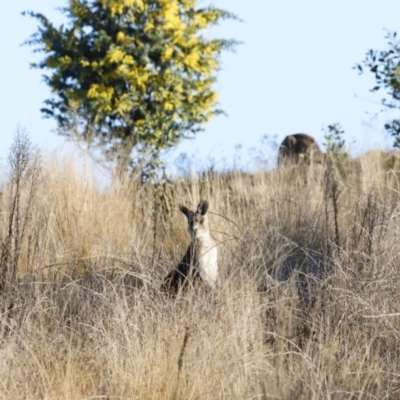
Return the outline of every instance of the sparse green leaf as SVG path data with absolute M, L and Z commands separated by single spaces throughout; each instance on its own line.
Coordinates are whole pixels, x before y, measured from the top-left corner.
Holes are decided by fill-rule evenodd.
M 397 33 L 388 31 L 385 37 L 388 41 L 388 49 L 380 51 L 370 50 L 366 53 L 366 57 L 363 63 L 375 77 L 376 85 L 369 91 L 374 92 L 384 88 L 391 99 L 387 100 L 385 96 L 381 101 L 382 105 L 387 109 L 400 109 L 400 82 L 399 78 L 400 62 L 400 42 L 397 41 Z M 386 123 L 385 128 L 391 136 L 395 137 L 394 144 L 395 147 L 400 147 L 400 126 L 398 120 L 394 120 L 390 123 Z M 364 72 L 358 63 L 357 67 L 360 74 Z

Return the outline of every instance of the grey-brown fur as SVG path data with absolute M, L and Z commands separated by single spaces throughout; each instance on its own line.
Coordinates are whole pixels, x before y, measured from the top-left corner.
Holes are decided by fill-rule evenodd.
M 182 213 L 187 217 L 189 234 L 192 238 L 192 241 L 179 265 L 164 278 L 163 289 L 169 292 L 176 294 L 180 288 L 184 287 L 200 278 L 209 287 L 214 288 L 218 276 L 217 253 L 217 245 L 210 233 L 208 218 L 207 214 L 209 206 L 208 201 L 203 201 L 198 204 L 196 211 L 192 211 L 182 204 L 179 207 Z
M 296 164 L 302 161 L 310 162 L 312 160 L 319 163 L 323 162 L 325 155 L 320 149 L 314 138 L 306 134 L 299 133 L 287 136 L 280 145 L 278 159 L 278 166 L 289 163 Z

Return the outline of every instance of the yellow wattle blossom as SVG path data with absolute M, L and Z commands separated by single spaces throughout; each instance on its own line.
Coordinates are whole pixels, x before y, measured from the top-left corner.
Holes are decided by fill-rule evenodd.
M 118 47 L 116 47 L 116 48 L 107 52 L 107 59 L 111 62 L 116 62 L 116 63 L 120 61 L 125 57 L 126 53 Z
M 121 14 L 124 12 L 124 8 L 131 8 L 135 6 L 140 10 L 146 9 L 145 8 L 145 2 L 142 0 L 101 0 L 102 8 L 109 7 L 112 16 Z
M 110 9 L 112 17 L 113 16 L 115 16 L 117 14 L 122 14 L 124 6 L 124 1 L 122 0 L 111 0 L 113 1 L 108 1 L 108 6 Z
M 135 62 L 134 58 L 130 55 L 125 55 L 123 62 L 126 65 L 134 65 L 135 63 Z
M 197 0 L 183 0 L 183 5 L 185 9 L 195 8 L 194 7 L 195 5 Z
M 138 10 L 143 11 L 146 7 L 146 0 L 100 0 L 100 3 L 103 8 L 109 8 L 112 16 L 123 14 L 124 10 L 124 9 L 128 9 L 134 7 L 136 7 Z
M 209 22 L 202 14 L 197 13 L 194 18 L 192 23 L 193 25 L 201 28 L 205 28 L 208 26 Z
M 162 9 L 161 14 L 164 20 L 164 24 L 163 28 L 169 30 L 167 29 L 176 30 L 183 30 L 186 26 L 184 22 L 181 20 L 179 12 L 179 4 L 178 0 L 159 0 L 162 5 Z
M 171 59 L 173 54 L 173 48 L 171 47 L 166 47 L 164 50 L 164 52 L 162 56 L 162 61 L 167 61 Z
M 123 115 L 127 112 L 128 112 L 132 109 L 134 105 L 132 101 L 129 98 L 127 94 L 124 94 L 117 100 L 115 106 L 115 110 L 114 112 L 122 116 Z
M 202 102 L 202 103 L 204 110 L 208 111 L 212 109 L 211 108 L 218 100 L 218 94 L 214 92 L 210 92 L 203 97 Z
M 90 66 L 90 62 L 84 59 L 82 60 L 80 60 L 80 64 L 84 67 L 86 67 Z
M 118 32 L 116 37 L 117 43 L 122 44 L 124 44 L 125 40 L 125 36 L 124 32 L 120 31 L 121 32 Z
M 175 93 L 180 94 L 183 92 L 183 88 L 181 83 L 178 83 L 178 84 L 174 86 L 174 89 Z
M 183 46 L 186 48 L 192 48 L 198 45 L 199 41 L 197 37 L 193 36 L 188 39 L 186 39 Z
M 110 102 L 114 93 L 114 88 L 112 87 L 108 87 L 102 86 L 98 84 L 92 84 L 90 88 L 87 93 L 87 97 L 93 99 L 97 100 L 99 102 L 108 109 L 111 107 Z
M 68 65 L 72 62 L 71 57 L 66 55 L 66 56 L 61 57 L 59 60 L 61 65 Z
M 200 56 L 198 52 L 196 51 L 192 51 L 184 60 L 185 65 L 190 68 L 194 70 L 197 70 L 198 68 L 198 63 L 200 59 Z
M 93 84 L 88 91 L 87 96 L 89 98 L 96 98 L 98 96 L 98 92 L 99 86 L 98 84 Z
M 175 108 L 173 103 L 171 102 L 166 101 L 165 103 L 164 101 L 164 109 L 170 111 L 171 111 Z
M 146 32 L 151 31 L 154 29 L 154 25 L 153 22 L 149 21 L 150 22 L 147 22 L 144 28 L 145 33 Z
M 149 77 L 149 75 L 147 74 L 140 74 L 142 75 L 137 76 L 136 80 L 137 84 L 140 88 L 140 89 L 144 90 L 146 89 L 146 85 L 148 81 Z
M 125 6 L 129 8 L 129 7 L 136 6 L 140 9 L 143 9 L 144 7 L 144 1 L 142 0 L 124 0 L 124 2 Z

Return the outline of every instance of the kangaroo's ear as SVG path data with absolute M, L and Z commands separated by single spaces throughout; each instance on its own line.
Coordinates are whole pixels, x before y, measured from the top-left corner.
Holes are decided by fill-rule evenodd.
M 193 212 L 185 206 L 181 204 L 179 206 L 180 211 L 187 217 L 189 217 L 189 215 Z
M 196 212 L 197 213 L 203 216 L 207 213 L 209 208 L 209 204 L 208 201 L 203 201 L 198 204 L 198 206 Z
M 293 147 L 295 146 L 297 141 L 295 137 L 294 136 L 290 136 L 288 137 L 289 147 Z

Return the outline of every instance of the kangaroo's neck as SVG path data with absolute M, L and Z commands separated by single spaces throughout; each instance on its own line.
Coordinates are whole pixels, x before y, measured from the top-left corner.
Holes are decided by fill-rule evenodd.
M 210 233 L 209 232 L 204 234 L 203 234 L 195 238 L 194 237 L 194 242 L 200 244 L 205 244 L 211 242 L 213 242 L 213 239 Z

